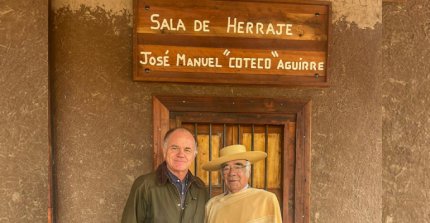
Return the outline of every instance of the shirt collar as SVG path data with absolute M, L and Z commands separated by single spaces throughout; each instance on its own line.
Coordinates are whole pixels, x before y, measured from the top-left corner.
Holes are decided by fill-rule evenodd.
M 158 179 L 158 183 L 161 184 L 166 184 L 169 179 L 168 172 L 168 170 L 166 162 L 165 161 L 159 165 L 156 171 L 156 175 Z M 187 175 L 188 182 L 191 184 L 195 184 L 200 188 L 205 188 L 205 185 L 203 181 L 197 177 L 193 176 L 190 171 L 189 171 Z
M 177 183 L 183 183 L 187 184 L 188 182 L 189 175 L 190 173 L 188 172 L 184 179 L 184 181 L 182 181 L 168 169 L 167 170 L 167 174 L 169 178 L 172 181 L 170 182 Z
M 241 192 L 251 187 L 249 185 L 248 183 L 245 187 L 240 190 L 241 191 L 235 192 L 237 193 Z M 231 194 L 229 190 L 226 190 L 224 194 L 225 195 Z

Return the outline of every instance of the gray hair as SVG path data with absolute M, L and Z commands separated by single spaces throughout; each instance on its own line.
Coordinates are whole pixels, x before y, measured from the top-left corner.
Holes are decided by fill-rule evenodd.
M 196 136 L 191 133 L 188 129 L 181 127 L 175 127 L 177 128 L 173 128 L 167 131 L 163 139 L 163 146 L 162 144 L 163 152 L 165 153 L 167 149 L 167 145 L 169 140 L 170 140 L 170 137 L 174 132 L 179 131 L 183 131 L 187 132 L 191 135 L 193 136 L 195 149 L 195 155 L 197 155 L 198 149 L 197 143 Z

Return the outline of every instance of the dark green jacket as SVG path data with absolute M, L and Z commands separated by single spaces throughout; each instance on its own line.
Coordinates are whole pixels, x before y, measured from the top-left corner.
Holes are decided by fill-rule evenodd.
M 190 172 L 188 174 L 190 175 L 187 193 L 185 199 L 185 208 L 182 210 L 180 206 L 180 198 L 179 193 L 175 185 L 171 183 L 167 173 L 168 172 L 165 161 L 159 166 L 155 172 L 141 176 L 135 180 L 122 215 L 122 223 L 200 223 L 204 222 L 205 208 L 205 204 L 209 198 L 204 184 L 198 177 L 192 176 Z

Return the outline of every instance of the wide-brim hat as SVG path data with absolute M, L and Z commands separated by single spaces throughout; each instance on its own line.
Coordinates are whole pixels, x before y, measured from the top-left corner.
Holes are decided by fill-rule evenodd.
M 210 171 L 219 170 L 222 164 L 233 160 L 247 160 L 251 163 L 253 163 L 261 160 L 267 157 L 267 153 L 260 151 L 247 151 L 245 146 L 243 145 L 231 145 L 221 149 L 219 158 L 217 158 L 206 163 L 202 165 L 202 168 L 208 171 Z

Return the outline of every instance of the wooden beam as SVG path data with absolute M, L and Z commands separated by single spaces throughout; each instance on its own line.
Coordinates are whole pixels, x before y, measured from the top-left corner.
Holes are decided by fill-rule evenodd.
M 383 3 L 400 3 L 405 4 L 407 0 L 382 0 Z
M 153 157 L 153 169 L 155 170 L 158 166 L 158 165 L 162 163 L 164 159 L 163 154 L 162 143 L 163 145 L 163 138 L 166 133 L 169 129 L 169 110 L 155 97 L 153 97 L 153 147 L 154 145 L 153 152 L 154 150 Z

